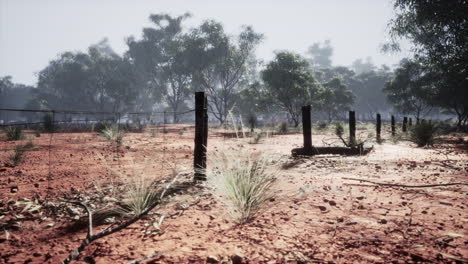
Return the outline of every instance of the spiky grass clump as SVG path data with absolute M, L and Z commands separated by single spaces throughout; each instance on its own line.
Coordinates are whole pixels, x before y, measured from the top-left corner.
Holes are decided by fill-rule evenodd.
M 159 201 L 159 196 L 158 185 L 152 178 L 139 176 L 137 177 L 133 177 L 125 182 L 125 187 L 126 189 L 123 196 L 123 202 L 116 211 L 123 216 L 133 216 L 141 214 L 145 210 L 152 205 Z
M 22 127 L 18 126 L 10 126 L 5 129 L 6 135 L 8 141 L 13 141 L 20 140 L 24 138 L 24 133 Z
M 23 145 L 24 144 L 15 145 L 15 147 L 12 154 L 9 156 L 10 160 L 10 164 L 8 164 L 12 167 L 15 167 L 20 164 L 23 159 L 23 156 L 26 151 L 34 147 L 33 143 L 30 141 L 25 144 Z
M 234 154 L 225 151 L 212 161 L 213 167 L 208 173 L 208 181 L 212 184 L 218 195 L 229 208 L 229 212 L 235 221 L 240 224 L 248 222 L 252 220 L 268 207 L 269 200 L 273 198 L 275 194 L 274 189 L 276 181 L 276 174 L 272 167 L 270 160 L 267 156 L 259 155 L 254 154 L 248 151 L 241 151 Z
M 101 133 L 105 138 L 111 141 L 115 141 L 119 146 L 122 142 L 124 134 L 123 130 L 119 129 L 119 127 L 115 125 L 110 125 L 103 129 Z
M 418 124 L 417 124 L 411 129 L 410 134 L 410 140 L 415 143 L 416 143 L 418 147 L 429 146 L 434 144 L 435 138 L 438 130 L 436 124 L 435 124 L 431 122 L 423 121 Z

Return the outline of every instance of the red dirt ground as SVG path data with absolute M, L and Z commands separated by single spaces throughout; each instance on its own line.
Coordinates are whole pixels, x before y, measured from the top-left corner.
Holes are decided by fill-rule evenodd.
M 349 157 L 323 156 L 295 159 L 289 158 L 291 149 L 302 145 L 302 134 L 278 135 L 264 139 L 258 144 L 248 144 L 249 139 L 227 139 L 210 132 L 208 152 L 247 148 L 277 156 L 279 164 L 284 164 L 278 175 L 278 196 L 270 203 L 268 210 L 250 223 L 240 226 L 231 220 L 222 203 L 206 189 L 196 187 L 172 196 L 168 202 L 156 210 L 167 215 L 159 231 L 152 224 L 160 218 L 153 214 L 126 229 L 94 242 L 80 256 L 76 263 L 86 263 L 85 257 L 92 255 L 97 263 L 125 263 L 156 252 L 160 255 L 141 263 L 396 263 L 464 263 L 468 258 L 468 187 L 463 185 L 442 187 L 420 188 L 384 187 L 344 178 L 354 178 L 382 182 L 419 185 L 468 181 L 468 139 L 445 138 L 444 142 L 432 148 L 417 148 L 408 142 L 376 144 L 370 155 Z M 80 216 L 53 214 L 46 208 L 47 203 L 57 204 L 60 197 L 92 192 L 101 183 L 111 181 L 117 173 L 130 176 L 140 173 L 156 178 L 170 177 L 173 169 L 178 171 L 190 169 L 193 155 L 193 130 L 177 126 L 167 134 L 129 133 L 124 138 L 123 146 L 118 149 L 96 133 L 67 133 L 43 134 L 39 137 L 30 136 L 35 148 L 25 153 L 24 162 L 13 168 L 5 166 L 15 142 L 0 141 L 0 223 L 20 223 L 0 231 L 0 263 L 59 263 L 86 237 L 86 229 L 70 228 Z M 324 139 L 333 139 L 331 135 L 314 135 L 313 142 L 319 146 Z M 38 199 L 38 205 L 23 198 Z M 107 226 L 101 225 L 95 228 L 100 231 Z

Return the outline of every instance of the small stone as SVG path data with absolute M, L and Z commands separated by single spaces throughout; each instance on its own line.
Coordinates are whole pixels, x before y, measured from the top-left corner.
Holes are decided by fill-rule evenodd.
M 215 256 L 208 256 L 206 260 L 206 263 L 219 263 L 219 259 Z
M 336 202 L 332 200 L 330 200 L 329 203 L 331 206 L 336 206 Z
M 387 224 L 387 220 L 385 219 L 381 219 L 380 222 L 382 224 Z
M 364 196 L 360 196 L 355 198 L 358 200 L 363 200 L 364 198 Z
M 344 222 L 344 218 L 343 217 L 339 217 L 337 220 L 337 222 L 341 223 Z
M 34 183 L 34 187 L 37 188 L 39 187 L 39 184 L 38 183 Z
M 241 256 L 237 255 L 232 255 L 230 258 L 232 262 L 232 264 L 241 264 L 243 262 L 243 258 Z
M 324 206 L 318 206 L 318 207 L 321 211 L 325 211 L 328 209 Z
M 10 188 L 10 192 L 13 193 L 17 193 L 18 191 L 18 186 L 13 186 L 11 187 Z

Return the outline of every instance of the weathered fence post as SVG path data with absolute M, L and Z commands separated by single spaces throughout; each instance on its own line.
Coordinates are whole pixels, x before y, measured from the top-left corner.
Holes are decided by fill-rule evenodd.
M 206 170 L 206 152 L 207 148 L 208 130 L 208 105 L 207 96 L 204 96 L 204 109 L 203 114 L 204 112 L 203 126 L 204 130 L 203 131 L 203 141 L 204 157 L 202 161 L 202 165 Z
M 308 105 L 306 106 L 302 106 L 301 111 L 302 109 L 302 113 L 303 133 L 304 149 L 305 153 L 308 153 L 312 151 L 312 143 L 311 122 L 311 107 L 312 106 Z
M 196 181 L 202 181 L 206 180 L 206 176 L 205 172 L 206 166 L 206 153 L 207 135 L 208 129 L 206 125 L 207 122 L 206 97 L 204 92 L 195 92 L 195 135 L 194 158 L 194 168 L 195 172 L 194 179 Z
M 403 120 L 402 129 L 403 132 L 407 132 L 407 128 L 408 118 L 405 116 Z
M 377 114 L 376 117 L 376 136 L 377 142 L 380 142 L 381 140 L 381 116 L 378 112 Z
M 395 118 L 392 114 L 391 119 L 391 132 L 392 136 L 395 136 L 396 135 L 395 130 L 396 132 L 395 122 Z
M 349 111 L 349 142 L 350 146 L 355 146 L 356 144 L 356 124 L 355 111 Z
M 408 127 L 412 127 L 412 119 L 410 116 L 409 120 Z

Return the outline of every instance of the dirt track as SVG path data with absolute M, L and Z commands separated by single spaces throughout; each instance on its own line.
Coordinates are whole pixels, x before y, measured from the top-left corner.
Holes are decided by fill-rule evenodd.
M 350 157 L 325 156 L 297 159 L 289 158 L 291 149 L 302 145 L 302 134 L 278 135 L 263 140 L 258 144 L 248 144 L 248 139 L 226 139 L 210 134 L 208 152 L 251 148 L 276 156 L 283 167 L 280 171 L 278 196 L 267 211 L 251 223 L 239 227 L 232 222 L 220 202 L 207 191 L 194 187 L 174 197 L 159 210 L 167 216 L 158 232 L 152 224 L 160 218 L 154 214 L 127 229 L 97 241 L 86 250 L 78 263 L 86 256 L 93 255 L 97 263 L 123 263 L 156 252 L 161 254 L 145 263 L 175 263 L 229 261 L 236 263 L 454 263 L 468 259 L 468 186 L 454 186 L 427 188 L 404 188 L 382 187 L 343 178 L 356 178 L 388 183 L 421 184 L 468 182 L 467 138 L 462 142 L 453 141 L 428 149 L 414 147 L 410 142 L 376 144 L 370 155 Z M 2 221 L 14 220 L 22 225 L 0 234 L 0 263 L 57 263 L 66 257 L 86 235 L 86 229 L 70 229 L 75 219 L 40 215 L 41 209 L 29 211 L 14 202 L 21 198 L 55 201 L 65 194 L 89 192 L 99 183 L 110 181 L 117 173 L 129 176 L 140 173 L 160 178 L 169 176 L 174 168 L 178 171 L 190 169 L 192 163 L 193 131 L 179 129 L 166 134 L 160 133 L 153 137 L 149 134 L 129 133 L 124 139 L 123 146 L 118 149 L 98 135 L 91 133 L 55 133 L 51 142 L 47 133 L 32 139 L 36 148 L 26 153 L 23 163 L 14 168 L 4 166 L 14 142 L 1 141 L 0 174 Z M 313 135 L 314 145 L 332 136 Z

